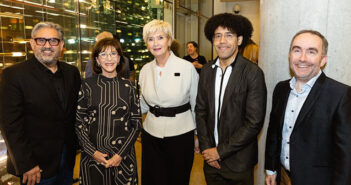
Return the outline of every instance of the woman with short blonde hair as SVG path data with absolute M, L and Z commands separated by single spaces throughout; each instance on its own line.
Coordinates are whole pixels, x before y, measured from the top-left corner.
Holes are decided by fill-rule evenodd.
M 194 116 L 194 110 L 197 91 L 198 75 L 192 64 L 174 55 L 170 48 L 173 37 L 170 24 L 160 20 L 153 20 L 144 26 L 143 37 L 149 51 L 156 58 L 142 67 L 139 78 L 141 94 L 141 108 L 143 113 L 147 113 L 143 126 L 142 137 L 142 185 L 188 185 L 194 156 L 194 131 L 195 127 Z

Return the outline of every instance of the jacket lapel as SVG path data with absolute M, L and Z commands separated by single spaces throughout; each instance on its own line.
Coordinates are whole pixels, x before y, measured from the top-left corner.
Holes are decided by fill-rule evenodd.
M 278 104 L 280 104 L 276 107 L 278 107 L 278 111 L 280 111 L 280 113 L 276 115 L 281 115 L 279 119 L 279 122 L 280 130 L 282 130 L 284 123 L 285 113 L 287 104 L 291 89 L 290 86 L 289 81 L 285 81 L 284 85 L 281 90 L 281 95 L 275 98 L 279 98 L 278 100 Z
M 216 111 L 215 110 L 215 89 L 216 77 L 217 67 L 212 68 L 211 66 L 212 70 L 211 74 L 210 72 L 209 83 L 209 91 L 210 89 L 209 98 L 207 99 L 211 100 L 209 102 L 209 107 L 211 108 L 210 113 L 212 118 L 215 118 Z M 214 130 L 214 126 L 216 126 L 212 123 L 208 125 L 210 126 L 212 132 L 211 133 L 213 136 Z M 213 60 L 215 61 L 218 59 Z
M 239 89 L 239 86 L 242 74 L 243 69 L 245 66 L 240 55 L 238 54 L 236 61 L 235 61 L 231 64 L 232 68 L 232 71 L 230 76 L 225 90 L 222 104 L 221 108 L 221 112 L 220 115 L 222 115 L 222 114 L 230 101 L 231 96 L 234 90 L 235 91 L 238 87 Z
M 152 77 L 150 79 L 152 80 L 151 84 L 153 85 L 153 90 L 158 98 L 158 92 L 156 84 L 156 75 L 158 75 L 155 69 L 157 64 L 156 63 L 156 59 L 154 59 L 154 62 L 153 60 L 151 69 L 152 73 Z M 149 79 L 148 77 L 147 79 Z
M 76 79 L 72 79 L 73 75 L 72 77 L 66 69 L 65 69 L 64 65 L 62 65 L 60 66 L 62 71 L 64 83 L 64 95 L 63 100 L 64 98 L 64 105 L 63 109 L 65 110 L 69 107 L 68 104 L 72 102 L 70 101 L 69 100 L 69 99 L 71 95 L 71 91 L 69 91 L 75 88 L 71 87 L 73 86 L 71 85 L 75 83 L 72 81 Z
M 325 81 L 326 77 L 324 73 L 322 73 L 313 86 L 310 93 L 309 94 L 302 107 L 297 118 L 294 128 L 294 130 L 301 125 L 301 124 L 304 119 L 316 102 L 319 97 L 320 93 L 324 90 L 322 90 L 323 86 L 323 82 Z

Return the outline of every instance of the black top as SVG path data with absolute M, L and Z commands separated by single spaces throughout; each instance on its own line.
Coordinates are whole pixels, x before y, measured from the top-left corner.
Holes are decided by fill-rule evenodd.
M 134 144 L 140 132 L 142 119 L 137 91 L 130 81 L 119 76 L 112 78 L 103 77 L 102 73 L 87 79 L 83 81 L 79 95 L 76 128 L 76 132 L 82 149 L 80 167 L 81 173 L 80 184 L 89 185 L 96 185 L 100 184 L 107 185 L 138 185 L 137 167 L 134 148 Z M 106 168 L 102 165 L 97 164 L 95 159 L 92 157 L 95 151 L 99 151 L 108 154 L 110 158 L 117 154 L 123 158 L 119 166 L 116 167 Z
M 41 63 L 38 61 L 37 60 L 36 64 L 43 73 L 43 75 L 47 75 L 47 79 L 48 78 L 55 89 L 59 98 L 62 108 L 66 109 L 65 108 L 66 105 L 64 99 L 64 87 L 63 74 L 62 70 L 60 66 L 60 62 L 57 62 L 57 71 L 54 73 L 51 71 Z
M 76 142 L 74 130 L 74 124 L 76 120 L 76 111 L 77 107 L 78 93 L 80 86 L 80 75 L 78 69 L 73 66 L 63 62 L 58 63 L 60 70 L 62 73 L 63 86 L 62 88 L 58 79 L 57 87 L 49 77 L 50 74 L 40 68 L 45 68 L 35 57 L 30 60 L 13 65 L 4 69 L 1 76 L 0 93 L 0 129 L 8 147 L 7 170 L 12 174 L 19 176 L 33 168 L 37 165 L 44 171 L 40 174 L 42 178 L 48 178 L 56 175 L 59 170 L 63 146 L 65 145 L 67 150 L 66 163 L 70 169 L 73 169 L 75 159 L 76 147 Z M 65 108 L 62 107 L 62 103 L 60 96 L 62 90 Z M 61 89 L 59 93 L 57 89 L 60 85 Z
M 200 64 L 205 65 L 207 63 L 205 57 L 200 55 L 198 55 L 198 57 L 194 59 L 189 55 L 185 56 L 182 58 L 192 63 L 196 61 L 198 61 Z M 197 71 L 200 75 L 201 69 L 197 68 L 196 68 Z

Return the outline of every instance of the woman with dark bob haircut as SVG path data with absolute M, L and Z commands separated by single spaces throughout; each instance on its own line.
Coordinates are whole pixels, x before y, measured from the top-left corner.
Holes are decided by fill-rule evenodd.
M 96 75 L 83 81 L 79 95 L 77 111 L 76 131 L 82 151 L 80 164 L 81 183 L 85 185 L 95 185 L 99 184 L 108 185 L 138 185 L 137 167 L 134 148 L 134 144 L 137 138 L 141 128 L 141 117 L 139 101 L 135 88 L 129 80 L 120 77 L 120 73 L 123 68 L 123 62 L 122 50 L 120 44 L 116 39 L 109 38 L 98 41 L 92 50 L 93 69 Z
M 102 70 L 100 65 L 99 65 L 97 60 L 100 53 L 102 51 L 106 49 L 106 47 L 110 46 L 116 49 L 116 50 L 119 55 L 119 56 L 123 56 L 123 54 L 121 46 L 118 40 L 111 38 L 106 38 L 96 43 L 96 44 L 93 49 L 91 56 L 91 60 L 93 61 L 93 70 L 95 74 L 99 74 L 102 73 Z M 124 68 L 125 63 L 124 58 L 125 57 L 119 57 L 120 59 L 118 66 L 117 64 L 116 72 L 118 73 L 122 73 L 122 71 Z

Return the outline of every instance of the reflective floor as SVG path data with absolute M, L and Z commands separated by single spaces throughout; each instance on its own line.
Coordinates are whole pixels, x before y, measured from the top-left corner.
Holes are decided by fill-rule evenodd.
M 4 141 L 0 133 L 0 185 L 20 185 L 19 180 L 18 178 L 13 176 L 6 173 L 6 149 Z M 188 185 L 206 185 L 202 169 L 203 165 L 203 160 L 201 155 L 199 154 L 195 154 L 194 162 L 191 175 L 190 184 Z M 139 182 L 140 182 L 141 166 L 141 148 L 140 137 L 135 144 L 135 145 L 138 167 Z M 78 178 L 79 176 L 79 166 L 80 156 L 78 153 L 74 172 L 74 178 Z M 73 185 L 78 185 L 79 183 L 77 182 Z
M 20 184 L 18 178 L 15 177 L 11 175 L 7 174 L 6 167 L 6 162 L 7 158 L 6 151 L 6 146 L 3 138 L 0 131 L 0 185 L 18 185 Z
M 201 155 L 199 154 L 195 154 L 195 156 L 192 170 L 191 175 L 191 177 L 189 185 L 206 185 L 206 183 L 204 177 L 202 167 L 203 169 L 203 159 Z M 137 160 L 138 170 L 139 180 L 139 184 L 142 184 L 140 183 L 141 165 L 141 144 L 140 139 L 139 137 L 135 145 Z M 78 177 L 79 175 L 79 163 L 76 163 L 74 174 L 74 177 Z M 78 162 L 80 160 L 80 156 L 78 154 L 77 159 Z M 79 184 L 78 182 L 73 185 L 77 185 Z

